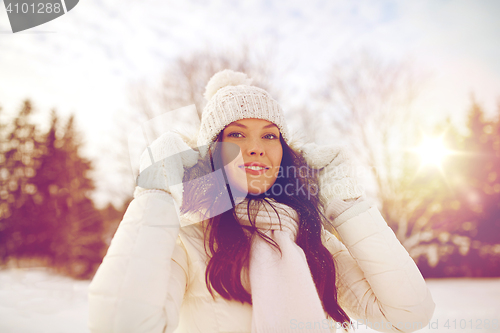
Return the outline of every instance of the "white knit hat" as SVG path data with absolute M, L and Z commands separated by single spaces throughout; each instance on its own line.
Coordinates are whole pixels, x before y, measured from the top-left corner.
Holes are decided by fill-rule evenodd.
M 273 123 L 278 127 L 285 142 L 289 143 L 288 131 L 282 110 L 279 104 L 263 89 L 250 85 L 252 80 L 248 78 L 246 74 L 226 69 L 215 74 L 209 81 L 204 95 L 208 102 L 203 111 L 197 145 L 199 147 L 201 155 L 205 156 L 209 145 L 215 140 L 217 136 L 228 124 L 241 119 L 254 118 L 266 120 Z

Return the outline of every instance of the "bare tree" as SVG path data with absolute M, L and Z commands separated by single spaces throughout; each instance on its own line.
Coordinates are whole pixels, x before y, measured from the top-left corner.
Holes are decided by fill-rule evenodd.
M 414 104 L 421 91 L 425 77 L 417 72 L 411 62 L 403 61 L 385 61 L 364 51 L 352 57 L 348 61 L 336 63 L 329 73 L 327 86 L 319 93 L 320 109 L 314 113 L 323 123 L 327 124 L 346 140 L 369 170 L 376 186 L 376 195 L 382 207 L 381 211 L 402 242 L 409 250 L 418 245 L 421 239 L 426 239 L 432 235 L 430 227 L 421 217 L 425 216 L 434 199 L 427 189 L 413 187 L 415 165 L 415 161 L 408 149 L 415 146 L 421 135 L 420 130 L 424 115 Z
M 206 103 L 203 96 L 206 84 L 213 75 L 220 70 L 227 69 L 244 72 L 253 79 L 253 84 L 267 90 L 274 98 L 279 99 L 280 91 L 273 86 L 275 61 L 270 49 L 264 53 L 253 52 L 248 45 L 244 45 L 238 50 L 219 50 L 207 49 L 195 52 L 179 58 L 166 67 L 160 83 L 156 86 L 142 83 L 131 84 L 130 90 L 131 102 L 133 106 L 133 112 L 125 121 L 118 125 L 121 133 L 117 139 L 120 149 L 113 152 L 114 159 L 122 165 L 117 172 L 123 180 L 122 192 L 117 194 L 129 201 L 135 184 L 133 175 L 138 175 L 138 160 L 130 157 L 129 142 L 127 138 L 133 129 L 150 120 L 166 114 L 170 111 L 177 110 L 174 119 L 168 119 L 179 123 L 179 127 L 193 119 L 184 119 L 181 114 L 189 109 L 180 109 L 191 105 L 195 106 L 199 122 L 203 108 Z M 161 135 L 165 129 L 154 120 L 148 128 L 148 141 Z
M 206 102 L 203 96 L 205 87 L 209 79 L 217 72 L 224 69 L 230 69 L 247 73 L 253 80 L 253 84 L 267 90 L 277 99 L 279 91 L 272 86 L 273 76 L 273 58 L 270 53 L 258 54 L 251 52 L 248 45 L 243 45 L 239 51 L 228 51 L 222 50 L 216 51 L 208 49 L 202 50 L 177 59 L 172 65 L 166 68 L 161 85 L 157 87 L 132 86 L 133 97 L 132 101 L 136 107 L 138 113 L 148 119 L 152 118 L 167 111 L 194 104 L 200 116 Z

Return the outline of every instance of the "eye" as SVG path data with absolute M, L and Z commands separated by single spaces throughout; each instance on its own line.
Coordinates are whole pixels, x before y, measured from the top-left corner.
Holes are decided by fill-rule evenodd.
M 272 133 L 268 134 L 267 133 L 264 137 L 264 138 L 272 140 L 279 139 L 279 136 L 276 135 Z
M 243 137 L 243 134 L 239 132 L 232 132 L 228 134 L 227 137 L 239 138 Z

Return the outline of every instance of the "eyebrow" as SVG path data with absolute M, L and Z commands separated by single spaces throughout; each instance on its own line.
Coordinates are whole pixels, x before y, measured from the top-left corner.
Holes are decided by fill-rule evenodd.
M 244 125 L 239 123 L 234 122 L 234 123 L 229 124 L 228 126 L 235 126 L 245 128 L 246 128 L 248 127 Z M 277 127 L 276 125 L 271 123 L 272 124 L 267 125 L 263 127 L 265 129 L 273 127 L 274 127 L 278 128 Z

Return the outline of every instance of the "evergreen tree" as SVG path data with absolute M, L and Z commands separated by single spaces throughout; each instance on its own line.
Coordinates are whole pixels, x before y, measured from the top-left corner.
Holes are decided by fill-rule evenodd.
M 47 200 L 42 218 L 45 222 L 46 229 L 50 234 L 50 247 L 49 251 L 54 265 L 62 269 L 70 275 L 83 278 L 87 278 L 91 276 L 102 258 L 105 245 L 102 239 L 103 223 L 101 216 L 89 197 L 94 185 L 88 173 L 92 168 L 91 163 L 80 155 L 80 144 L 74 126 L 74 119 L 72 115 L 63 129 L 63 134 L 59 137 L 57 136 L 59 119 L 53 111 L 51 127 L 45 138 L 45 149 L 37 180 L 37 186 L 45 192 Z
M 35 126 L 29 120 L 32 110 L 31 102 L 26 101 L 12 124 L 12 131 L 8 134 L 0 159 L 0 175 L 2 180 L 0 190 L 0 258 L 4 264 L 9 259 L 19 260 L 36 258 L 43 260 L 60 271 L 75 277 L 90 278 L 100 263 L 105 249 L 105 244 L 102 238 L 103 230 L 103 218 L 89 197 L 94 186 L 89 174 L 92 169 L 91 162 L 80 155 L 80 144 L 72 116 L 62 129 L 56 111 L 52 112 L 50 129 L 43 136 L 38 133 Z
M 89 277 L 97 268 L 100 263 L 105 251 L 105 244 L 102 238 L 104 228 L 102 216 L 96 208 L 90 198 L 90 194 L 94 189 L 94 185 L 89 173 L 92 169 L 91 162 L 81 156 L 80 151 L 81 144 L 74 127 L 74 118 L 72 115 L 65 126 L 64 135 L 61 140 L 61 150 L 65 157 L 63 176 L 61 187 L 66 196 L 62 198 L 61 206 L 67 210 L 66 227 L 63 236 L 67 243 L 68 251 L 57 251 L 58 260 L 69 263 L 68 267 L 72 275 L 84 277 Z
M 470 236 L 469 250 L 467 254 L 470 265 L 470 275 L 491 276 L 500 276 L 500 270 L 500 148 L 498 143 L 500 139 L 499 125 L 500 119 L 490 120 L 485 120 L 484 113 L 479 105 L 474 102 L 470 112 L 468 125 L 471 133 L 464 141 L 464 151 L 469 153 L 463 157 L 464 163 L 462 173 L 465 181 L 461 188 L 461 193 L 464 213 L 461 217 L 461 228 L 455 232 Z
M 8 172 L 6 160 L 6 153 L 8 148 L 7 137 L 10 135 L 7 132 L 7 124 L 3 118 L 4 116 L 3 109 L 0 105 L 0 264 L 3 262 L 6 255 L 5 241 L 8 237 L 8 233 L 9 231 L 6 224 L 6 219 L 10 214 L 9 203 L 6 201 L 9 197 L 9 193 L 7 189 L 7 183 L 10 173 Z
M 34 125 L 29 121 L 33 110 L 31 102 L 26 100 L 12 125 L 12 131 L 8 134 L 3 155 L 2 178 L 0 193 L 2 200 L 1 204 L 2 212 L 0 219 L 0 260 L 5 263 L 10 256 L 31 256 L 37 252 L 36 244 L 40 234 L 43 234 L 43 228 L 36 218 L 40 213 L 40 206 L 35 203 L 41 196 L 36 195 L 37 189 L 33 182 L 40 161 L 41 151 L 41 143 L 37 140 L 39 136 Z
M 447 146 L 459 153 L 449 157 L 443 167 L 446 182 L 442 186 L 449 189 L 449 194 L 439 202 L 440 209 L 430 219 L 434 231 L 438 236 L 438 242 L 430 245 L 437 249 L 438 264 L 431 265 L 424 260 L 419 260 L 419 265 L 425 276 L 430 277 L 455 276 L 500 276 L 500 270 L 500 123 L 498 119 L 493 121 L 485 120 L 484 113 L 478 104 L 473 102 L 468 118 L 467 125 L 470 133 L 466 136 L 461 135 L 454 131 L 447 131 Z

